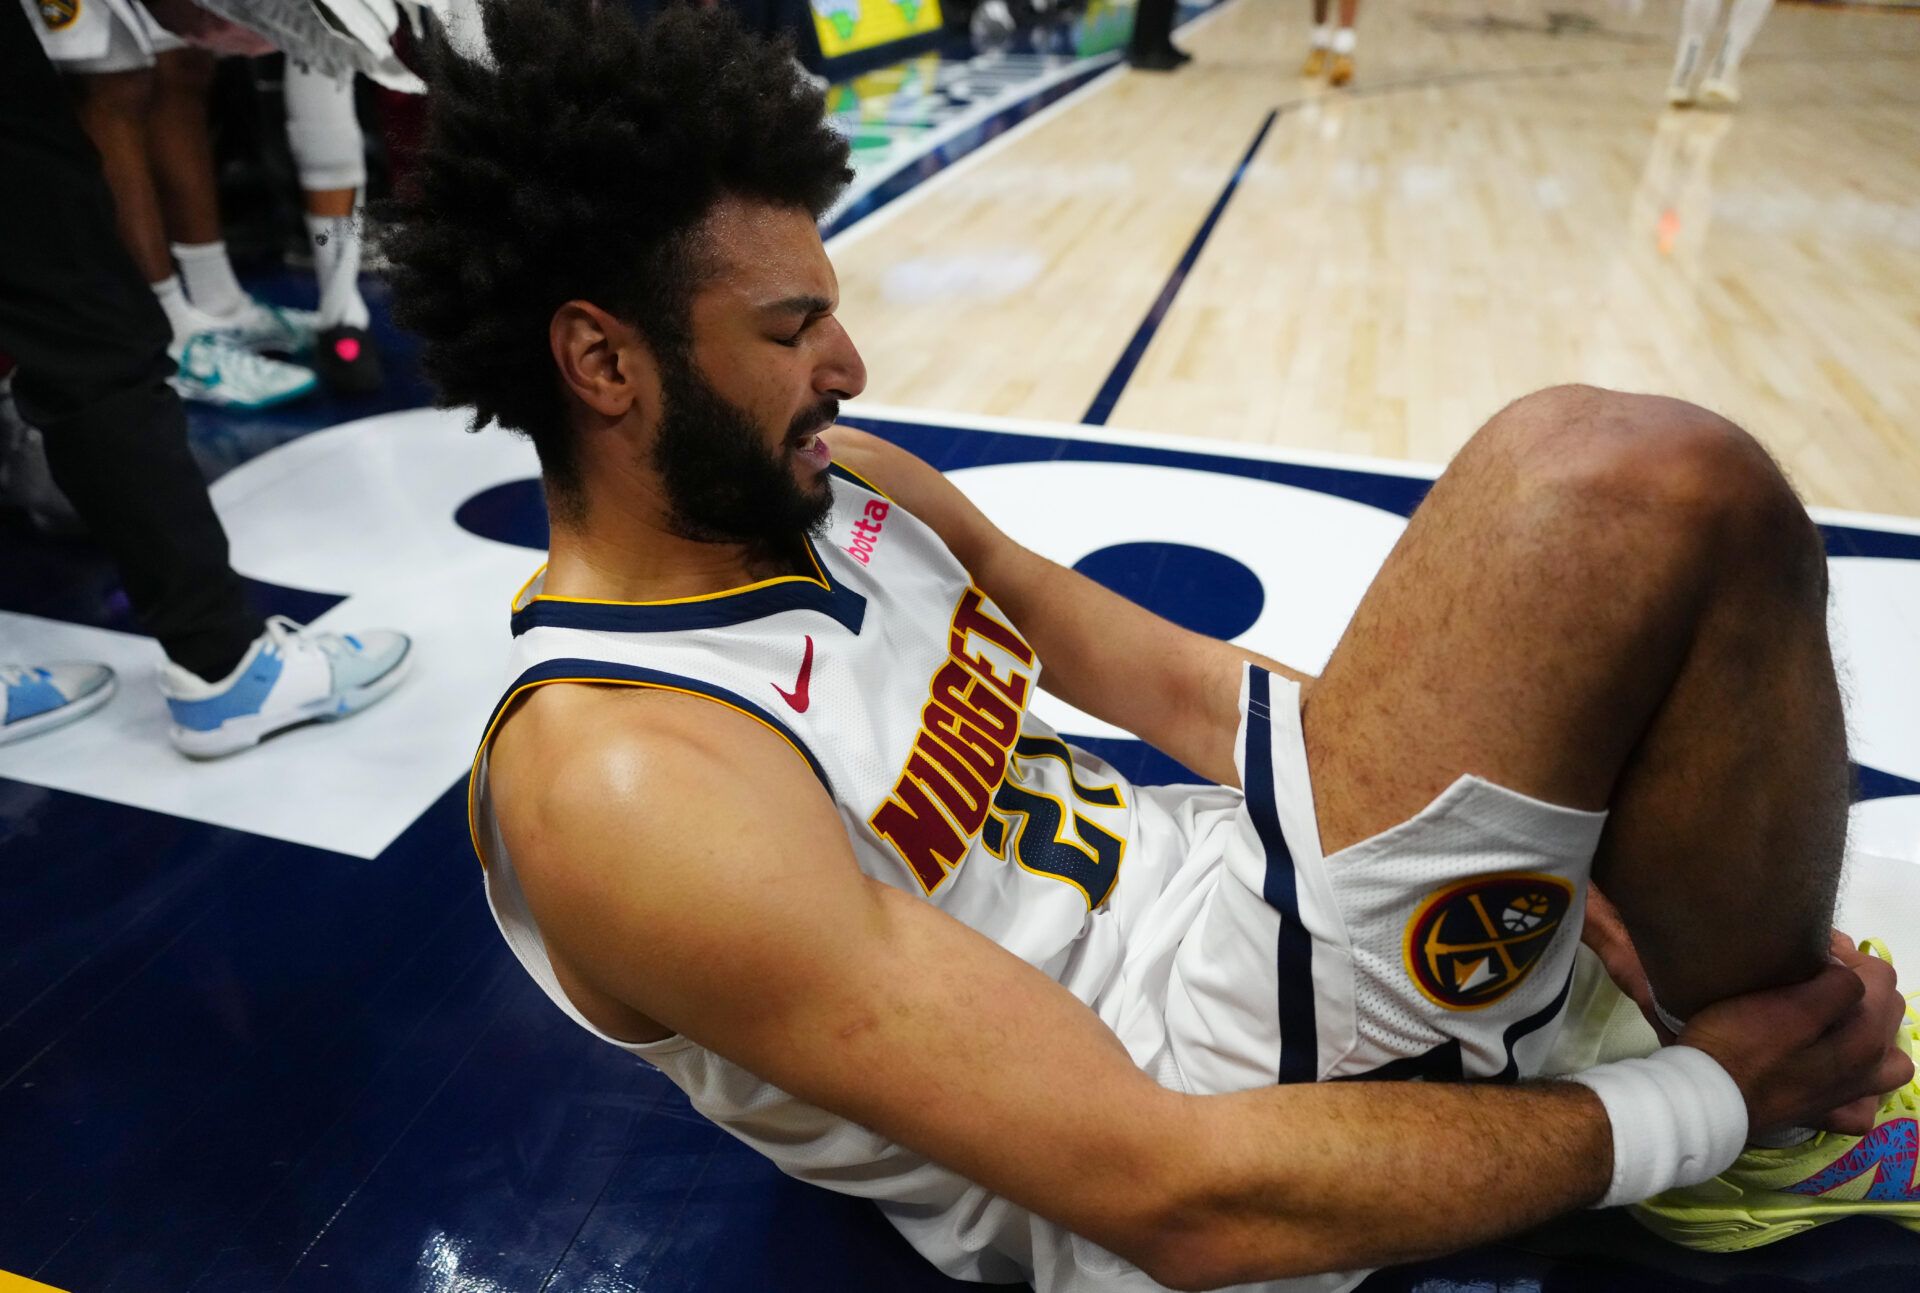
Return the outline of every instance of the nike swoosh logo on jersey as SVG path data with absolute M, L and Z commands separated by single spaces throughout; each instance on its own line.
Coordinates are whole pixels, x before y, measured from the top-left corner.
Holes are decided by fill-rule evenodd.
M 774 688 L 795 712 L 805 713 L 809 707 L 810 701 L 809 691 L 811 670 L 814 658 L 814 645 L 810 635 L 805 637 L 805 651 L 795 687 L 791 692 L 772 683 Z

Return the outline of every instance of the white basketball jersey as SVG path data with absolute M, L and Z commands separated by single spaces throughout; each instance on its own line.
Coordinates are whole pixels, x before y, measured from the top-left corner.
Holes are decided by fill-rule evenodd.
M 1107 764 L 1065 744 L 1027 709 L 1040 673 L 1034 651 L 928 527 L 836 466 L 833 509 L 824 537 L 809 544 L 813 574 L 772 579 L 725 593 L 654 603 L 614 603 L 544 596 L 537 576 L 514 602 L 510 682 L 476 758 L 470 797 L 472 826 L 496 920 L 518 957 L 557 1005 L 591 1029 L 559 987 L 504 846 L 488 790 L 488 747 L 501 713 L 527 689 L 558 682 L 591 681 L 671 690 L 708 699 L 758 721 L 789 744 L 833 799 L 864 874 L 928 901 L 1094 1003 L 1119 970 L 1122 937 L 1108 904 L 1139 828 L 1135 790 Z M 872 1132 L 803 1103 L 683 1037 L 621 1046 L 664 1071 L 705 1115 L 798 1178 L 876 1200 L 922 1254 L 953 1276 L 995 1282 L 1015 1281 L 1063 1259 L 1037 1250 L 1062 1241 L 1029 1233 L 1036 1219 Z

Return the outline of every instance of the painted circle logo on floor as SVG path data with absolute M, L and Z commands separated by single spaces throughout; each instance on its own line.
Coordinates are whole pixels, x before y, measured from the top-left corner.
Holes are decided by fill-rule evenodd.
M 1101 548 L 1075 561 L 1073 569 L 1151 611 L 1194 632 L 1229 640 L 1245 632 L 1257 621 L 1266 599 L 1260 579 L 1245 563 L 1218 551 L 1188 544 L 1164 542 L 1125 542 Z
M 1542 873 L 1510 873 L 1460 882 L 1439 890 L 1420 905 L 1407 927 L 1403 954 L 1409 976 L 1427 999 L 1449 1011 L 1483 1010 L 1508 996 L 1527 979 L 1546 953 L 1572 904 L 1573 888 L 1566 880 Z
M 468 532 L 490 540 L 545 552 L 549 545 L 550 531 L 543 488 L 539 479 L 516 479 L 483 489 L 459 504 L 454 513 L 455 523 Z

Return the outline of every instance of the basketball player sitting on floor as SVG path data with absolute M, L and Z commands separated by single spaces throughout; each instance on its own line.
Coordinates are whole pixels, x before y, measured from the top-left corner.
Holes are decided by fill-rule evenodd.
M 866 381 L 815 221 L 847 180 L 847 148 L 785 56 L 718 13 L 673 8 L 639 31 L 619 4 L 489 0 L 489 59 L 441 58 L 419 184 L 390 240 L 397 303 L 445 400 L 533 437 L 552 517 L 551 563 L 515 603 L 512 677 L 479 750 L 470 803 L 490 901 L 510 945 L 561 1010 L 671 1077 L 698 1110 L 799 1178 L 872 1199 L 928 1260 L 956 1277 L 1102 1291 L 1288 1280 L 1287 1289 L 1347 1288 L 1362 1269 L 1472 1245 L 1593 1203 L 1642 1203 L 1652 1224 L 1699 1246 L 1744 1247 L 1848 1213 L 1920 1219 L 1920 1196 L 1823 1196 L 1834 1165 L 1912 1117 L 1911 1035 L 1890 969 L 1829 931 L 1848 805 L 1848 765 L 1825 619 L 1825 565 L 1818 533 L 1766 454 L 1738 428 L 1679 401 L 1564 388 L 1518 400 L 1477 433 L 1418 510 L 1319 679 L 1183 630 L 1011 542 L 933 468 L 834 419 Z M 1679 1039 L 1654 1053 L 1543 1081 L 1557 1034 L 1621 999 L 1573 976 L 1581 929 Z M 1041 684 L 1221 785 L 1139 788 L 1057 737 L 1027 710 Z

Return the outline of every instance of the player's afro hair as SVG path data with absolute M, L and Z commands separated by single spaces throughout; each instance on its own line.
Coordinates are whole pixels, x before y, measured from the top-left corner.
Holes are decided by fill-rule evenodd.
M 848 145 L 823 119 L 823 95 L 806 82 L 786 46 L 751 36 L 727 11 L 675 6 L 641 27 L 619 0 L 481 0 L 489 62 L 466 57 L 442 43 L 429 60 L 430 117 L 415 183 L 382 212 L 398 322 L 424 338 L 423 365 L 444 406 L 472 406 L 474 430 L 494 420 L 533 439 L 554 501 L 565 509 L 578 502 L 578 470 L 547 333 L 551 316 L 567 300 L 586 299 L 633 324 L 658 350 L 684 352 L 697 264 L 692 233 L 722 195 L 806 208 L 818 219 L 849 180 Z

